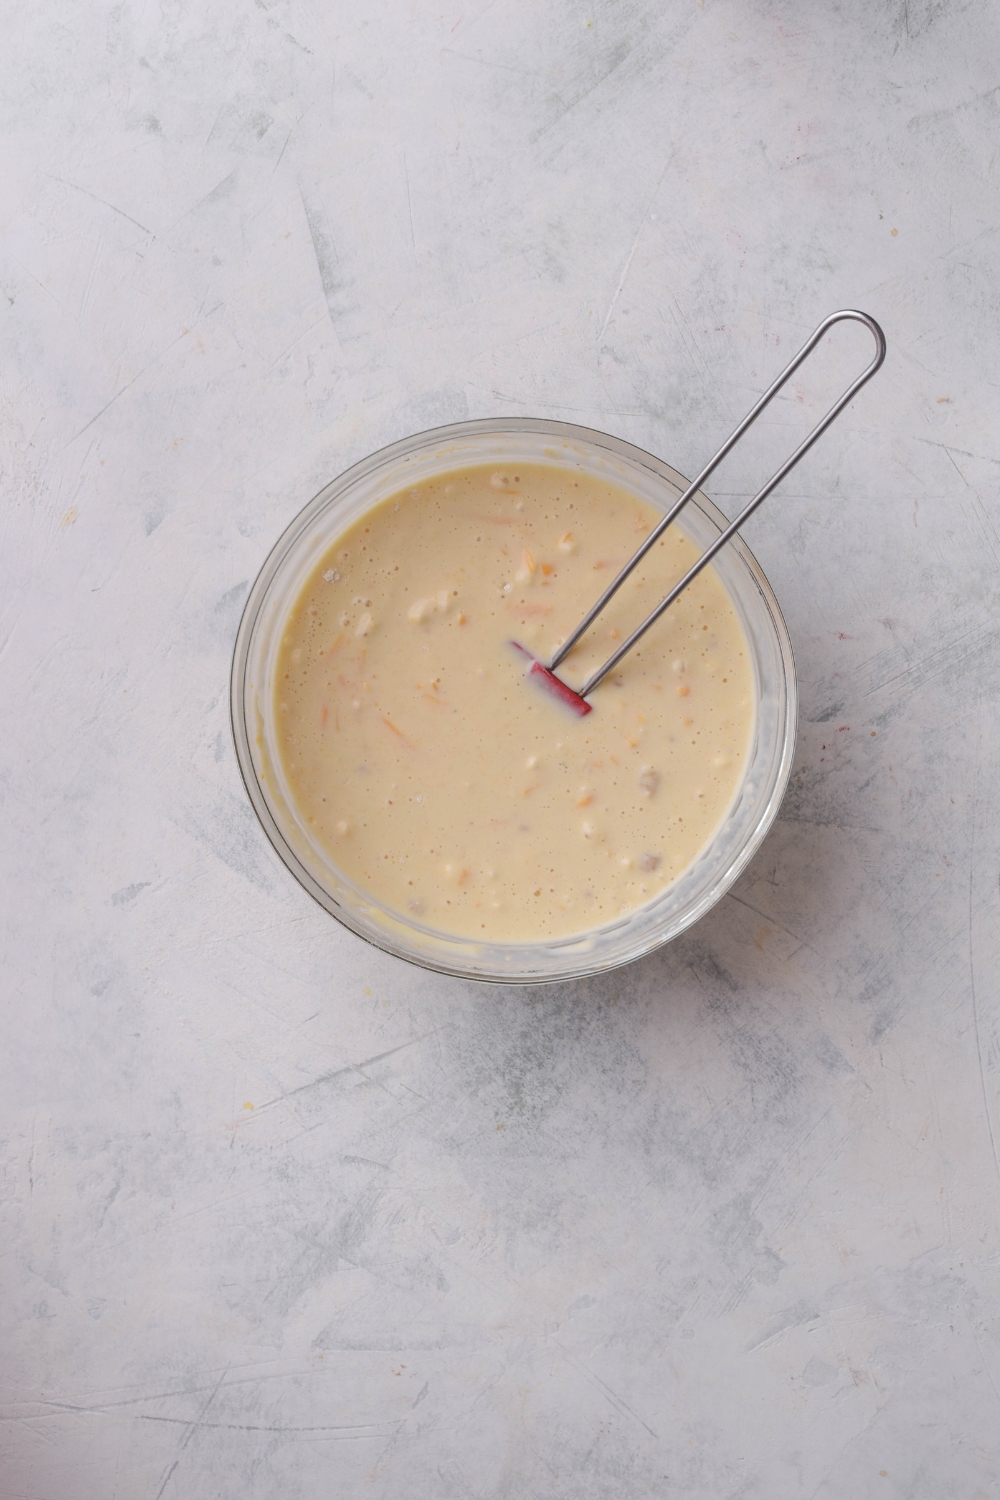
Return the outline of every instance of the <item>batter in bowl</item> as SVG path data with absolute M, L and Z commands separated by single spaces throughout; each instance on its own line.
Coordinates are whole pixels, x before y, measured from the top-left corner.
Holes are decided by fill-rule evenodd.
M 580 718 L 525 676 L 525 660 L 508 645 L 513 638 L 545 661 L 661 517 L 624 489 L 571 468 L 529 463 L 512 468 L 469 467 L 438 475 L 381 502 L 343 533 L 313 568 L 284 624 L 275 679 L 276 722 L 282 770 L 293 805 L 314 843 L 358 886 L 411 920 L 452 935 L 493 942 L 526 942 L 584 932 L 644 905 L 686 869 L 711 840 L 740 786 L 754 724 L 754 688 L 748 641 L 715 569 L 707 567 L 592 696 L 593 712 Z M 695 561 L 697 550 L 674 525 L 654 547 L 559 670 L 577 688 Z

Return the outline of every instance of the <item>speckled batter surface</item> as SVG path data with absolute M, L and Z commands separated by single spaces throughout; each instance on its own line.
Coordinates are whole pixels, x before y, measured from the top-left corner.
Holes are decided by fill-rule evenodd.
M 709 567 L 592 695 L 592 713 L 579 718 L 526 674 L 512 638 L 546 660 L 660 517 L 631 493 L 574 469 L 536 464 L 512 468 L 468 467 L 391 496 L 353 525 L 318 562 L 290 613 L 283 637 L 275 686 L 279 745 L 294 801 L 313 836 L 352 878 L 390 907 L 452 934 L 518 942 L 583 930 L 642 905 L 681 873 L 706 845 L 730 806 L 745 764 L 754 717 L 754 691 L 746 638 L 726 590 Z M 694 561 L 698 552 L 675 526 L 652 550 L 562 667 L 566 681 L 579 685 Z

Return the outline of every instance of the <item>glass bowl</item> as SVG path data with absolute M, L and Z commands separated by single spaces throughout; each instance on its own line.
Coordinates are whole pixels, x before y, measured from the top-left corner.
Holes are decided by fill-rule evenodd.
M 316 560 L 346 528 L 374 504 L 415 482 L 463 465 L 531 463 L 579 469 L 622 486 L 664 513 L 686 487 L 686 481 L 665 463 L 620 439 L 579 426 L 542 419 L 501 418 L 459 423 L 414 435 L 373 454 L 331 482 L 299 513 L 275 544 L 249 594 L 237 635 L 231 679 L 232 724 L 239 766 L 253 807 L 277 854 L 306 891 L 345 926 L 385 951 L 432 970 L 481 981 L 526 983 L 559 981 L 594 974 L 634 960 L 681 934 L 723 896 L 760 846 L 778 810 L 790 774 L 794 748 L 797 703 L 792 647 L 777 602 L 759 565 L 739 535 L 720 552 L 713 564 L 740 618 L 749 643 L 756 690 L 755 721 L 744 778 L 723 821 L 700 855 L 673 883 L 642 907 L 581 934 L 526 943 L 476 942 L 437 931 L 385 906 L 349 879 L 310 836 L 286 785 L 275 738 L 274 671 L 284 621 Z M 698 493 L 675 523 L 700 550 L 728 524 L 711 500 Z

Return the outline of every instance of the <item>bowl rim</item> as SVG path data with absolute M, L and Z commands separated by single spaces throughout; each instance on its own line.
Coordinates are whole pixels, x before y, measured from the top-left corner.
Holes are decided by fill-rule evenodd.
M 246 714 L 247 671 L 254 633 L 272 582 L 290 549 L 324 509 L 361 480 L 409 453 L 462 438 L 508 433 L 532 433 L 606 449 L 618 457 L 652 470 L 670 485 L 689 484 L 677 470 L 638 445 L 598 429 L 554 419 L 531 417 L 499 417 L 467 420 L 418 431 L 370 453 L 332 478 L 297 512 L 272 544 L 247 595 L 234 643 L 230 677 L 230 723 L 238 766 L 251 806 L 272 849 L 295 880 L 325 912 L 376 949 L 430 971 L 479 983 L 525 985 L 567 983 L 632 963 L 679 937 L 722 899 L 758 851 L 775 820 L 789 783 L 796 745 L 798 698 L 794 656 L 786 623 L 764 571 L 741 534 L 726 544 L 741 555 L 762 595 L 774 629 L 784 673 L 784 723 L 778 767 L 770 794 L 749 838 L 716 881 L 669 932 L 653 932 L 631 952 L 588 962 L 585 953 L 564 972 L 504 971 L 478 974 L 462 963 L 428 953 L 409 951 L 387 933 L 376 936 L 355 921 L 298 859 L 272 813 L 254 763 Z M 730 522 L 721 509 L 699 489 L 691 499 L 720 529 Z M 510 952 L 538 950 L 538 941 L 492 945 Z M 584 932 L 546 941 L 547 946 L 580 943 L 588 934 Z

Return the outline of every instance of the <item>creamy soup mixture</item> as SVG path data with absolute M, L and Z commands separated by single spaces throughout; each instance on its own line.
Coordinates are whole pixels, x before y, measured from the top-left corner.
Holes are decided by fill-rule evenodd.
M 423 481 L 379 504 L 343 533 L 317 563 L 288 616 L 280 646 L 275 705 L 283 772 L 304 827 L 348 877 L 388 906 L 433 929 L 488 941 L 517 942 L 581 932 L 645 904 L 690 865 L 721 823 L 740 784 L 755 716 L 749 647 L 728 595 L 712 567 L 707 568 L 591 697 L 592 713 L 580 718 L 525 673 L 526 660 L 509 646 L 513 638 L 545 662 L 660 517 L 652 508 L 621 488 L 566 467 L 527 464 L 511 468 L 469 467 Z M 558 671 L 577 688 L 695 560 L 698 551 L 674 526 L 653 549 Z

